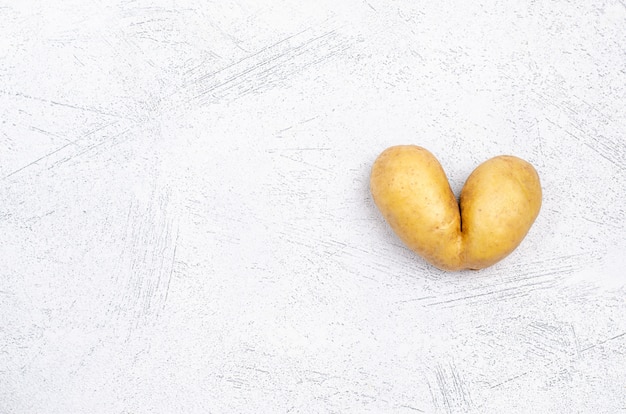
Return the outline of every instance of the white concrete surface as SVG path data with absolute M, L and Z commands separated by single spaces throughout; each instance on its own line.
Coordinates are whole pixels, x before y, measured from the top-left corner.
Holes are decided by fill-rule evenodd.
M 4 414 L 74 413 L 626 413 L 626 7 L 623 1 L 480 1 L 472 2 L 389 0 L 256 1 L 144 0 L 44 1 L 0 0 L 0 412 Z M 433 269 L 399 243 L 374 207 L 368 191 L 369 167 L 383 148 L 400 143 L 417 143 L 437 154 L 457 192 L 477 163 L 499 154 L 514 154 L 535 164 L 545 191 L 543 210 L 523 244 L 502 263 L 480 272 L 445 273 Z

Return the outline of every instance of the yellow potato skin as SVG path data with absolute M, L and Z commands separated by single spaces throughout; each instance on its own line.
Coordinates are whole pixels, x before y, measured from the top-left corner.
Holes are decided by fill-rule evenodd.
M 462 239 L 460 229 L 460 218 L 458 205 L 445 174 L 438 160 L 426 149 L 416 146 L 396 146 L 387 149 L 378 157 L 373 166 L 370 179 L 370 188 L 374 201 L 393 230 L 408 247 L 425 258 L 435 266 L 448 270 L 457 270 L 463 268 L 462 257 Z
M 542 201 L 542 192 L 538 175 L 532 165 L 522 159 L 511 156 L 498 156 L 485 162 L 475 169 L 468 179 L 461 193 L 460 203 L 462 222 L 462 232 L 464 239 L 465 266 L 472 269 L 479 269 L 490 266 L 510 254 L 523 240 L 539 213 Z
M 510 254 L 524 238 L 539 213 L 542 195 L 538 174 L 530 164 L 519 158 L 511 156 L 501 156 L 490 159 L 475 169 L 468 179 L 462 191 L 459 205 L 450 187 L 444 171 L 437 159 L 427 149 L 412 145 L 390 147 L 378 157 L 371 170 L 370 189 L 375 203 L 393 230 L 407 246 L 438 268 L 446 270 L 479 269 L 490 266 Z

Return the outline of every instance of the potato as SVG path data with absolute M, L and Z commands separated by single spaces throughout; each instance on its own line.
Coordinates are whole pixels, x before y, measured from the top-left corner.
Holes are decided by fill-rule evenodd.
M 444 171 L 437 159 L 426 149 L 412 145 L 390 147 L 378 157 L 371 170 L 370 189 L 375 203 L 393 230 L 406 245 L 436 267 L 446 270 L 480 269 L 493 265 L 511 253 L 523 240 L 537 216 L 541 206 L 542 192 L 538 175 L 532 165 L 522 159 L 511 156 L 498 156 L 483 163 L 473 171 L 462 190 L 459 205 L 451 189 Z

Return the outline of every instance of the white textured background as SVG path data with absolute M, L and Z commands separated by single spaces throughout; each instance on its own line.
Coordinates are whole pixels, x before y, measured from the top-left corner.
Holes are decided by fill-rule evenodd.
M 0 410 L 1 414 L 62 413 L 617 413 L 626 411 L 626 4 L 622 1 L 449 1 L 373 0 L 271 1 L 139 0 L 47 1 L 1 0 L 0 7 Z M 439 157 L 457 193 L 473 168 L 491 156 L 514 153 L 537 167 L 545 192 L 542 212 L 522 245 L 502 263 L 481 272 L 444 273 L 430 267 L 400 244 L 374 207 L 368 191 L 369 167 L 384 147 L 404 143 L 421 144 Z

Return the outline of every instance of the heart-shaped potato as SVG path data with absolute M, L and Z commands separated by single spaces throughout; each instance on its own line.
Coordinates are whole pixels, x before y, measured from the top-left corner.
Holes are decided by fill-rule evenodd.
M 444 171 L 437 159 L 426 149 L 411 144 L 387 148 L 377 159 L 373 165 L 370 180 L 370 188 L 374 201 L 393 230 L 409 248 L 422 256 L 433 265 L 443 270 L 480 269 L 491 266 L 511 253 L 523 240 L 537 216 L 541 206 L 542 192 L 537 171 L 527 162 L 514 156 L 499 156 L 486 161 L 474 170 L 463 187 L 459 204 L 454 196 Z

